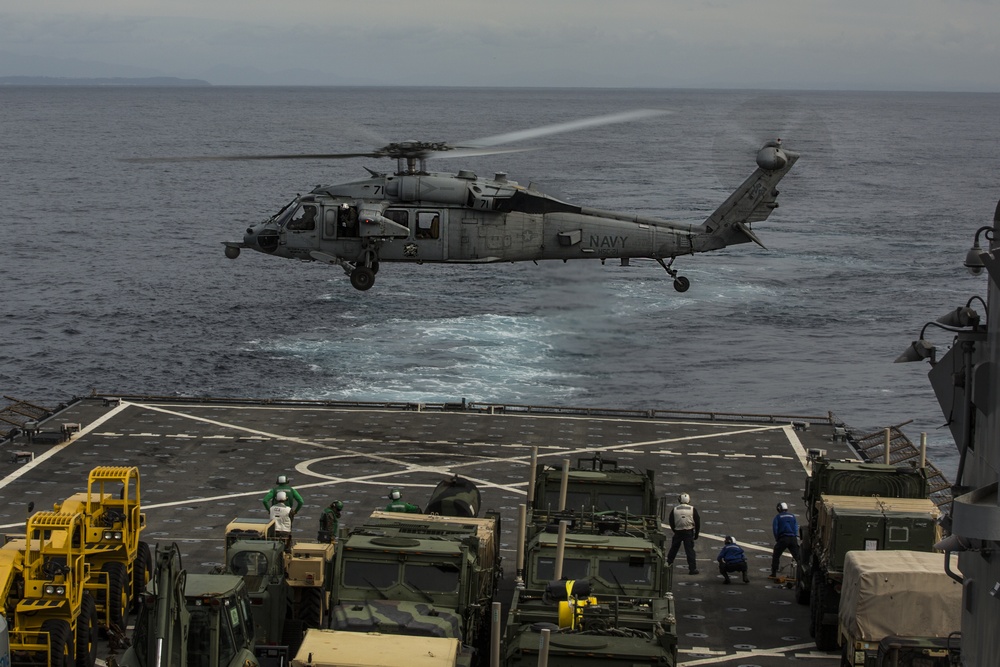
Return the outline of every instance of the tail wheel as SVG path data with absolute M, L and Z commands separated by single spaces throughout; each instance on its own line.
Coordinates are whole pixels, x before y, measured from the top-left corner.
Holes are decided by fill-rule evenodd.
M 300 601 L 298 612 L 298 619 L 302 621 L 306 628 L 323 628 L 324 612 L 324 591 L 320 588 L 301 588 Z
M 48 619 L 41 624 L 41 631 L 49 633 L 50 648 L 49 663 L 50 667 L 74 667 L 74 653 L 71 638 L 71 627 L 67 621 L 60 619 Z
M 140 541 L 133 566 L 132 598 L 133 606 L 138 607 L 140 594 L 145 591 L 151 577 L 152 569 L 152 559 L 150 549 L 147 543 Z
M 127 585 L 127 572 L 125 566 L 121 563 L 113 562 L 104 564 L 101 570 L 107 574 L 108 582 L 108 597 L 106 605 L 107 617 L 109 622 L 123 632 L 126 628 L 125 621 L 129 600 Z
M 96 602 L 89 592 L 83 594 L 77 625 L 75 646 L 76 660 L 76 667 L 94 667 L 97 656 L 97 625 Z

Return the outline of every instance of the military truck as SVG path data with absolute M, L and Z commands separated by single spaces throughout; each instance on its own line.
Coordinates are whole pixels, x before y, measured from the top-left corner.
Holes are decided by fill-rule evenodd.
M 593 596 L 587 587 L 581 592 L 574 580 L 554 582 L 543 592 L 520 589 L 515 593 L 507 618 L 503 652 L 503 667 L 533 666 L 540 663 L 542 629 L 548 629 L 550 640 L 547 649 L 547 664 L 556 667 L 574 667 L 581 665 L 635 667 L 639 665 L 655 665 L 659 667 L 672 667 L 677 664 L 677 632 L 673 596 L 651 597 L 609 595 Z
M 402 665 L 409 667 L 458 667 L 462 655 L 460 641 L 454 638 L 395 635 L 389 636 L 378 633 L 365 633 L 309 629 L 306 634 L 298 653 L 291 661 L 291 667 L 398 667 Z
M 510 667 L 539 663 L 541 630 L 551 631 L 546 660 L 552 665 L 675 665 L 677 661 L 677 632 L 671 570 L 666 563 L 666 537 L 660 523 L 652 471 L 642 473 L 596 457 L 578 460 L 575 469 L 564 463 L 562 470 L 539 465 L 533 470 L 531 509 L 525 511 L 522 545 L 523 577 L 508 614 L 504 645 L 504 664 Z
M 564 579 L 589 579 L 593 593 L 661 597 L 670 593 L 672 586 L 671 568 L 666 564 L 666 537 L 657 514 L 657 501 L 652 471 L 641 473 L 633 469 L 618 467 L 616 462 L 604 460 L 599 457 L 578 460 L 576 468 L 557 469 L 539 465 L 535 470 L 533 507 L 528 511 L 524 531 L 524 586 L 532 590 L 542 590 L 555 576 L 560 522 L 567 523 L 561 572 Z M 560 498 L 565 498 L 564 507 L 560 509 Z
M 145 516 L 141 511 L 140 475 L 137 467 L 100 466 L 90 470 L 86 491 L 74 494 L 61 503 L 54 504 L 54 511 L 70 514 L 82 514 L 84 524 L 85 554 L 90 573 L 88 588 L 95 595 L 99 624 L 111 633 L 122 636 L 126 625 L 126 618 L 133 602 L 149 581 L 152 559 L 148 545 L 139 538 L 145 526 Z
M 259 644 L 283 644 L 289 646 L 293 656 L 299 644 L 305 628 L 320 628 L 328 625 L 330 605 L 330 587 L 333 579 L 334 545 L 308 542 L 294 542 L 289 551 L 284 540 L 276 537 L 274 519 L 238 518 L 228 524 L 226 531 L 225 564 L 221 572 L 243 576 L 251 599 L 256 638 Z
M 952 636 L 961 629 L 962 586 L 945 572 L 942 554 L 902 551 L 852 551 L 847 555 L 844 567 L 842 593 L 838 616 L 838 631 L 843 667 L 888 667 L 898 665 L 918 665 L 922 667 L 949 667 L 957 645 Z
M 502 575 L 499 548 L 500 517 L 495 512 L 486 512 L 484 517 L 460 517 L 375 511 L 363 524 L 351 530 L 338 541 L 333 590 L 332 628 L 336 630 L 458 639 L 479 661 L 488 656 L 491 608 Z
M 94 598 L 86 588 L 90 573 L 86 562 L 83 539 L 84 519 L 80 513 L 72 514 L 41 511 L 28 517 L 25 537 L 10 539 L 0 550 L 0 599 L 3 603 L 3 613 L 8 625 L 11 660 L 14 665 L 47 664 L 53 667 L 93 667 L 96 659 L 97 639 L 97 620 Z
M 657 513 L 658 500 L 655 492 L 654 473 L 650 470 L 641 472 L 632 468 L 618 466 L 617 461 L 605 459 L 599 454 L 592 457 L 577 459 L 576 467 L 565 466 L 566 484 L 563 492 L 562 469 L 539 464 L 535 466 L 530 483 L 532 491 L 530 503 L 532 509 L 544 512 L 562 511 L 598 513 L 612 512 L 635 516 L 651 516 Z M 564 504 L 560 506 L 560 496 L 565 496 Z
M 852 550 L 907 550 L 930 551 L 940 538 L 937 507 L 929 498 L 926 469 L 853 461 L 828 460 L 822 450 L 809 450 L 810 473 L 807 478 L 804 493 L 806 521 L 800 528 L 802 551 L 800 560 L 796 565 L 796 598 L 799 604 L 810 604 L 810 631 L 819 650 L 830 651 L 837 648 L 837 618 L 845 558 Z
M 155 572 L 151 585 L 140 597 L 139 610 L 131 645 L 120 659 L 109 658 L 108 667 L 259 667 L 260 663 L 254 652 L 255 639 L 250 600 L 243 577 L 223 574 L 189 574 L 183 569 L 178 547 L 174 544 L 163 550 L 157 549 Z

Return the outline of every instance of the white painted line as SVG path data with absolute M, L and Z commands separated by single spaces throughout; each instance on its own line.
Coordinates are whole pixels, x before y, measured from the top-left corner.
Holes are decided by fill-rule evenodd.
M 72 445 L 78 439 L 92 432 L 98 427 L 128 408 L 130 404 L 122 401 L 119 405 L 86 427 L 72 434 L 68 440 L 52 447 L 37 456 L 0 480 L 0 489 L 17 480 L 26 473 Z

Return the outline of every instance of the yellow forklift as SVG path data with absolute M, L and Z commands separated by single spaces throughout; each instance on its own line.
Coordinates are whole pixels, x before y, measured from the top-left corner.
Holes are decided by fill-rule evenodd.
M 75 494 L 53 507 L 57 512 L 82 515 L 84 524 L 84 546 L 86 558 L 92 574 L 87 587 L 93 594 L 96 602 L 99 622 L 112 640 L 123 639 L 127 616 L 130 608 L 145 589 L 151 575 L 152 561 L 149 546 L 140 540 L 140 535 L 145 526 L 145 515 L 141 512 L 140 477 L 138 467 L 101 466 L 91 470 L 88 478 L 87 491 Z
M 37 512 L 27 520 L 26 536 L 10 539 L 0 550 L 0 593 L 3 597 L 3 609 L 9 629 L 12 665 L 42 665 L 49 667 L 93 667 L 96 659 L 97 645 L 97 623 L 95 599 L 86 588 L 90 575 L 90 568 L 85 555 L 84 536 L 85 528 L 83 515 L 79 513 Z

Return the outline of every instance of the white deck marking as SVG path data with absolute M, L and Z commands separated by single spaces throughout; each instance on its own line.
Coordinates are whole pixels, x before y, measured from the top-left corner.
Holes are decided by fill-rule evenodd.
M 702 665 L 709 665 L 720 664 L 739 659 L 748 659 L 763 657 L 783 657 L 790 652 L 802 650 L 809 647 L 815 647 L 814 643 L 799 644 L 767 649 L 755 649 L 748 651 L 740 651 L 730 654 L 678 662 L 678 667 L 696 667 Z M 695 652 L 680 648 L 678 652 Z M 830 658 L 827 653 L 823 657 Z
M 5 487 L 39 465 L 72 445 L 80 438 L 92 432 L 101 425 L 116 416 L 131 404 L 122 401 L 119 405 L 98 419 L 70 436 L 68 440 L 52 447 L 46 451 L 36 456 L 30 461 L 26 463 L 0 480 L 0 489 Z

